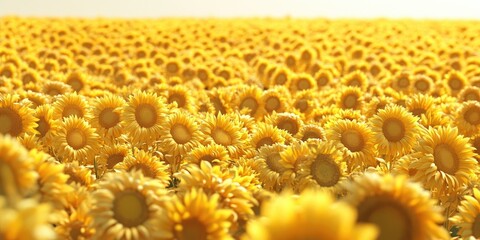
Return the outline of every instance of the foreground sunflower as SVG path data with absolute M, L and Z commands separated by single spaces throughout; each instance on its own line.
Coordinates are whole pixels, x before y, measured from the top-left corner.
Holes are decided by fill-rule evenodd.
M 378 112 L 370 121 L 375 137 L 375 141 L 377 144 L 377 148 L 379 153 L 387 155 L 388 160 L 396 156 L 403 155 L 410 152 L 416 142 L 417 137 L 421 132 L 421 128 L 417 122 L 418 118 L 415 117 L 405 109 L 396 105 L 388 105 L 383 109 L 378 111 Z
M 453 217 L 450 220 L 460 228 L 459 233 L 464 239 L 468 239 L 472 237 L 476 239 L 480 238 L 480 191 L 477 189 L 473 189 L 473 196 L 468 195 L 464 196 L 464 200 L 460 204 L 458 208 L 458 213 Z
M 411 163 L 411 168 L 415 169 L 417 173 L 413 176 L 413 180 L 423 183 L 427 189 L 437 190 L 441 193 L 446 191 L 449 192 L 455 191 L 458 187 L 469 182 L 470 176 L 474 175 L 478 170 L 478 164 L 474 157 L 474 149 L 469 142 L 469 139 L 459 134 L 457 128 L 448 127 L 430 128 L 421 139 L 414 149 L 413 156 L 419 159 Z
M 221 240 L 233 239 L 229 233 L 229 229 L 231 225 L 230 219 L 232 214 L 231 210 L 220 208 L 218 204 L 219 195 L 215 194 L 208 196 L 200 189 L 193 188 L 181 197 L 175 195 L 165 203 L 166 214 L 161 219 L 160 232 L 164 234 L 160 239 L 168 239 L 189 240 L 191 239 L 212 240 L 216 239 Z
M 122 118 L 125 123 L 125 130 L 131 138 L 133 143 L 144 143 L 155 139 L 160 135 L 164 119 L 164 115 L 166 108 L 163 98 L 157 96 L 157 94 L 149 92 L 136 92 L 129 96 L 128 101 L 123 111 Z
M 261 216 L 257 219 L 248 223 L 246 233 L 242 239 L 261 239 L 265 240 L 282 239 L 288 240 L 301 239 L 323 239 L 336 240 L 359 239 L 376 239 L 378 232 L 376 228 L 371 224 L 359 224 L 355 223 L 357 216 L 355 209 L 342 202 L 335 202 L 333 197 L 329 194 L 322 192 L 317 192 L 309 190 L 298 196 L 293 196 L 287 193 L 280 195 L 265 203 L 262 207 L 261 212 Z
M 97 189 L 92 193 L 93 202 L 90 214 L 93 219 L 93 225 L 96 231 L 93 239 L 158 239 L 161 235 L 159 221 L 163 212 L 160 207 L 159 199 L 160 193 L 163 188 L 158 182 L 147 179 L 138 171 L 129 172 L 107 173 L 98 184 Z
M 20 136 L 25 133 L 35 134 L 37 125 L 36 121 L 38 120 L 34 115 L 33 110 L 27 105 L 17 101 L 20 99 L 17 95 L 11 95 L 9 94 L 0 96 L 0 134 L 8 134 L 14 137 Z
M 59 125 L 59 129 L 54 138 L 53 143 L 57 155 L 63 159 L 67 159 L 79 161 L 81 163 L 86 163 L 93 164 L 93 159 L 100 146 L 99 136 L 86 120 L 75 116 L 71 116 L 64 119 Z
M 382 176 L 368 173 L 357 178 L 347 186 L 348 194 L 345 200 L 350 204 L 357 209 L 358 214 L 357 218 L 357 222 L 362 223 L 374 223 L 378 228 L 380 233 L 377 239 L 381 240 L 386 239 L 449 239 L 449 235 L 447 231 L 440 226 L 444 219 L 439 208 L 434 200 L 430 198 L 430 193 L 422 189 L 420 185 L 409 181 L 405 176 L 393 176 L 389 174 Z

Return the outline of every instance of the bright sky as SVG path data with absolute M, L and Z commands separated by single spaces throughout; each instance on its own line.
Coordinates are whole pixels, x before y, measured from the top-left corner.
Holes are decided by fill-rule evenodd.
M 363 18 L 376 18 L 380 17 L 399 18 L 433 18 L 480 19 L 480 0 L 360 0 L 0 0 L 0 17 L 4 15 L 74 17 L 244 17 L 261 16 L 282 17 L 286 16 L 299 17 Z

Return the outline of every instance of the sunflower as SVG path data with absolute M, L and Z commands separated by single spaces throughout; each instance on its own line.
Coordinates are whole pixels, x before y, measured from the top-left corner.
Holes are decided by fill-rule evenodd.
M 100 147 L 100 142 L 99 137 L 95 131 L 86 120 L 75 116 L 71 116 L 64 119 L 59 125 L 59 129 L 54 136 L 53 143 L 56 154 L 64 159 L 76 160 L 82 163 L 92 163 L 95 154 Z
M 403 176 L 393 176 L 389 174 L 382 176 L 369 173 L 358 177 L 346 187 L 349 193 L 345 200 L 350 204 L 357 209 L 358 214 L 357 218 L 357 222 L 362 223 L 371 223 L 376 225 L 380 231 L 379 239 L 449 239 L 449 234 L 443 227 L 439 226 L 444 219 L 441 213 L 441 209 L 436 205 L 436 201 L 430 198 L 430 193 L 421 188 L 420 184 L 409 182 L 407 177 Z
M 460 108 L 456 114 L 454 122 L 458 129 L 460 133 L 466 136 L 470 136 L 476 134 L 480 129 L 480 102 L 476 101 L 463 102 Z
M 280 67 L 275 70 L 271 79 L 271 82 L 269 82 L 268 86 L 272 86 L 272 87 L 277 85 L 288 86 L 290 85 L 290 82 L 292 78 L 292 74 L 290 70 L 288 68 L 284 67 Z
M 31 160 L 26 149 L 16 140 L 7 135 L 0 135 L 0 172 L 1 170 L 0 179 L 0 196 L 6 196 L 8 201 L 18 200 L 16 199 L 21 196 L 26 196 L 36 192 L 36 185 L 38 178 L 38 174 L 34 170 Z
M 325 140 L 325 131 L 321 125 L 317 123 L 312 123 L 310 124 L 306 124 L 302 125 L 297 134 L 295 134 L 295 138 L 300 139 L 298 140 L 306 141 L 309 139 L 314 139 Z
M 318 89 L 322 89 L 332 84 L 333 84 L 334 77 L 331 71 L 325 70 L 321 70 L 316 73 L 315 73 L 314 77 Z
M 271 115 L 265 119 L 265 122 L 285 131 L 292 136 L 296 135 L 299 131 L 303 124 L 301 117 L 294 113 L 288 113 L 284 112 L 286 113 L 275 113 Z
M 409 91 L 416 93 L 430 94 L 433 90 L 434 84 L 433 80 L 428 76 L 426 75 L 416 75 L 413 77 L 413 81 L 411 87 L 410 85 L 411 90 Z
M 257 119 L 263 116 L 264 107 L 263 105 L 264 101 L 261 101 L 262 93 L 261 89 L 256 86 L 241 86 L 238 93 L 237 100 L 233 103 L 236 108 L 241 112 L 249 115 Z
M 323 192 L 308 190 L 299 195 L 294 197 L 287 193 L 278 196 L 263 204 L 260 217 L 248 223 L 246 233 L 242 239 L 262 239 L 266 240 L 281 239 L 329 239 L 333 240 L 362 239 L 376 239 L 378 232 L 376 228 L 371 224 L 356 224 L 357 213 L 354 208 L 342 202 L 336 202 L 330 194 Z
M 342 152 L 336 147 L 334 142 L 330 141 L 327 142 L 315 140 L 307 143 L 310 152 L 303 162 L 301 160 L 298 164 L 299 169 L 297 177 L 298 181 L 297 185 L 300 192 L 306 189 L 318 188 L 329 191 L 335 194 L 341 194 L 342 188 L 347 176 L 347 165 L 343 158 Z
M 92 187 L 94 182 L 94 176 L 92 176 L 92 171 L 88 168 L 85 166 L 81 165 L 76 161 L 72 161 L 74 162 L 70 162 L 64 163 L 63 173 L 64 172 L 68 177 L 67 184 L 74 187 L 77 190 L 84 187 L 88 189 Z
M 129 155 L 131 155 L 131 146 L 127 144 L 123 143 L 124 144 L 117 144 L 107 145 L 104 147 L 100 149 L 100 151 L 99 155 L 96 159 L 97 164 L 101 174 L 105 173 L 105 172 L 113 170 L 116 165 L 124 161 L 125 158 Z
M 464 88 L 458 93 L 458 99 L 460 102 L 473 101 L 480 101 L 480 88 L 478 87 L 472 86 L 468 86 Z
M 141 171 L 143 175 L 147 178 L 155 179 L 163 186 L 167 186 L 170 179 L 167 165 L 157 157 L 150 153 L 143 150 L 135 149 L 133 155 L 126 156 L 122 162 L 120 162 L 114 166 L 114 169 L 119 170 L 127 171 L 128 172 L 133 170 L 137 171 Z
M 351 109 L 358 110 L 362 109 L 363 103 L 363 96 L 360 88 L 356 87 L 350 87 L 352 86 L 348 87 L 342 87 L 339 91 L 338 95 L 336 99 L 338 107 L 342 109 Z
M 261 97 L 264 107 L 265 111 L 269 114 L 276 112 L 280 113 L 284 111 L 289 108 L 289 105 L 290 93 L 286 87 L 284 86 L 276 86 L 274 87 L 262 92 L 262 97 Z
M 468 85 L 468 81 L 466 77 L 464 74 L 458 71 L 454 70 L 446 74 L 444 82 L 449 88 L 450 92 L 452 96 L 457 96 L 458 93 L 467 85 Z
M 290 92 L 294 93 L 305 90 L 315 90 L 316 86 L 316 84 L 315 80 L 310 74 L 304 73 L 297 73 L 292 76 L 289 86 Z
M 406 92 L 408 92 L 409 91 L 412 84 L 413 84 L 413 80 L 412 73 L 410 72 L 404 71 L 397 74 L 393 77 L 391 81 L 390 86 L 397 91 Z
M 458 209 L 458 213 L 454 216 L 450 218 L 453 224 L 454 224 L 460 228 L 458 233 L 462 238 L 467 239 L 473 237 L 476 239 L 480 238 L 480 191 L 477 189 L 473 189 L 473 196 L 468 195 L 464 196 L 464 200 L 462 200 Z
M 46 81 L 43 85 L 42 91 L 43 93 L 53 97 L 54 96 L 62 95 L 68 93 L 72 92 L 72 90 L 70 86 L 62 82 L 56 81 L 51 81 L 53 80 L 49 81 Z
M 162 130 L 160 133 L 160 146 L 163 152 L 167 152 L 176 155 L 183 155 L 190 151 L 194 147 L 199 144 L 199 141 L 201 141 L 202 135 L 198 126 L 197 119 L 192 115 L 187 112 L 181 111 L 176 111 L 167 115 L 166 121 L 162 125 Z
M 58 239 L 51 224 L 48 222 L 51 211 L 50 205 L 45 203 L 40 204 L 33 199 L 21 199 L 20 201 L 16 202 L 14 207 L 9 207 L 5 198 L 0 195 L 0 239 L 42 239 L 49 240 Z
M 175 174 L 175 177 L 179 179 L 178 192 L 180 194 L 184 194 L 192 189 L 197 188 L 202 189 L 209 197 L 216 194 L 220 195 L 218 200 L 220 207 L 230 209 L 234 211 L 234 218 L 247 219 L 254 215 L 252 208 L 257 204 L 251 192 L 246 189 L 239 181 L 244 179 L 235 176 L 239 172 L 226 171 L 219 166 L 213 166 L 207 161 L 201 161 L 199 165 L 193 164 L 186 165 L 180 172 Z
M 285 137 L 286 133 L 285 133 L 274 126 L 270 124 L 261 122 L 258 122 L 256 128 L 251 135 L 251 146 L 258 150 L 262 147 L 265 146 L 270 146 L 277 143 L 284 144 L 285 142 Z
M 374 137 L 373 133 L 366 123 L 353 120 L 339 120 L 334 122 L 330 122 L 326 127 L 327 134 L 326 135 L 326 139 L 336 142 L 340 149 L 344 154 L 348 164 L 349 168 L 360 167 L 374 166 L 376 163 L 374 156 Z
M 152 181 L 145 177 L 138 171 L 129 172 L 107 173 L 98 184 L 97 188 L 92 195 L 93 202 L 91 210 L 89 214 L 93 219 L 92 225 L 96 231 L 94 237 L 100 239 L 154 239 L 162 237 L 161 234 L 159 220 L 164 213 L 160 207 L 159 197 L 163 196 L 163 187 L 158 181 Z
M 241 155 L 245 148 L 248 141 L 248 134 L 245 128 L 241 127 L 244 124 L 239 121 L 235 115 L 229 114 L 221 114 L 215 115 L 211 114 L 207 114 L 201 125 L 201 131 L 205 134 L 204 145 L 213 144 L 211 143 L 219 144 L 226 147 L 228 149 L 230 156 L 237 156 Z
M 368 80 L 366 75 L 362 72 L 358 70 L 355 71 L 350 73 L 345 76 L 341 79 L 341 83 L 343 86 L 347 86 L 358 87 L 363 91 L 365 92 L 367 88 L 368 84 Z
M 37 181 L 38 187 L 38 192 L 40 196 L 40 202 L 51 203 L 55 209 L 61 209 L 66 203 L 65 199 L 67 194 L 73 194 L 73 189 L 69 187 L 66 183 L 68 179 L 68 175 L 64 174 L 63 170 L 64 166 L 56 161 L 52 157 L 45 153 L 34 149 L 29 152 L 29 156 L 31 157 L 33 161 L 34 169 L 37 173 L 39 177 Z
M 57 124 L 58 126 L 58 122 L 54 121 L 53 114 L 53 109 L 47 105 L 38 106 L 35 110 L 34 116 L 38 119 L 37 124 L 36 131 L 38 132 L 38 136 L 44 145 L 47 146 L 52 140 L 56 127 Z
M 410 166 L 418 171 L 412 179 L 422 183 L 427 189 L 436 190 L 440 193 L 450 192 L 454 191 L 460 186 L 469 182 L 470 175 L 474 175 L 478 168 L 478 164 L 474 157 L 474 149 L 469 142 L 469 139 L 459 134 L 457 128 L 446 126 L 435 128 L 429 128 L 414 148 L 414 157 L 418 157 L 418 161 L 412 162 Z
M 95 230 L 92 226 L 93 219 L 89 212 L 91 204 L 91 201 L 83 201 L 78 207 L 73 209 L 70 213 L 64 210 L 60 215 L 61 216 L 59 222 L 56 224 L 55 231 L 60 239 L 79 240 L 83 240 L 90 239 L 95 235 Z
M 164 93 L 168 104 L 173 104 L 175 103 L 177 108 L 185 109 L 186 110 L 193 113 L 194 111 L 194 100 L 192 96 L 191 90 L 186 87 L 182 85 L 176 85 L 172 87 L 169 87 L 165 93 Z
M 21 97 L 24 99 L 29 99 L 27 100 L 31 103 L 30 106 L 32 108 L 36 108 L 42 105 L 43 105 L 47 104 L 51 102 L 51 97 L 42 93 L 38 92 L 30 91 L 32 90 L 28 90 L 20 93 Z
M 160 232 L 163 233 L 162 239 L 177 239 L 181 240 L 194 239 L 234 239 L 228 232 L 231 225 L 230 219 L 232 214 L 231 210 L 221 208 L 218 203 L 219 195 L 217 194 L 209 195 L 205 194 L 202 190 L 193 188 L 181 197 L 174 196 L 165 203 L 166 215 L 161 219 L 160 226 Z
M 83 96 L 78 94 L 74 92 L 60 96 L 53 104 L 53 108 L 54 110 L 53 115 L 55 119 L 62 119 L 71 116 L 76 116 L 80 118 L 89 119 L 90 117 L 90 110 L 88 102 Z
M 112 94 L 108 94 L 94 100 L 92 106 L 92 116 L 91 123 L 93 127 L 95 127 L 99 135 L 104 137 L 104 139 L 108 140 L 112 140 L 115 138 L 120 136 L 123 132 L 124 124 L 121 119 L 123 108 L 125 104 L 125 100 L 121 97 Z
M 76 71 L 72 72 L 66 77 L 65 82 L 66 84 L 70 85 L 73 91 L 78 92 L 88 88 L 89 84 L 86 75 L 81 71 Z
M 37 127 L 36 119 L 34 115 L 33 110 L 27 105 L 18 102 L 19 98 L 18 95 L 12 95 L 8 94 L 0 97 L 0 134 L 8 134 L 14 137 L 18 137 L 25 133 L 36 134 L 35 128 Z
M 160 134 L 162 129 L 162 123 L 164 122 L 166 109 L 163 98 L 157 96 L 157 94 L 148 92 L 136 92 L 129 96 L 127 104 L 124 107 L 122 118 L 125 124 L 125 130 L 132 139 L 133 143 L 147 142 L 157 138 Z
M 289 172 L 286 172 L 287 168 L 281 159 L 281 153 L 288 147 L 283 144 L 273 144 L 275 145 L 263 146 L 258 150 L 258 154 L 255 158 L 254 170 L 259 173 L 259 180 L 263 183 L 263 187 L 268 190 L 281 190 L 284 186 L 285 179 L 290 177 Z
M 308 116 L 319 104 L 318 99 L 317 101 L 318 96 L 317 92 L 313 90 L 303 90 L 305 91 L 297 92 L 294 96 L 294 100 L 291 105 L 294 109 L 293 110 L 294 112 L 298 112 L 304 115 Z
M 230 160 L 229 154 L 227 148 L 221 145 L 217 144 L 210 144 L 205 146 L 201 145 L 195 147 L 185 155 L 185 163 L 191 163 L 199 165 L 201 161 L 208 161 L 214 166 L 216 165 L 227 166 Z
M 375 136 L 375 141 L 377 145 L 377 149 L 379 153 L 388 155 L 388 160 L 396 156 L 400 156 L 409 153 L 416 143 L 417 138 L 421 132 L 421 129 L 418 123 L 418 119 L 405 109 L 396 105 L 387 105 L 385 109 L 381 110 L 374 116 L 370 119 L 371 129 Z

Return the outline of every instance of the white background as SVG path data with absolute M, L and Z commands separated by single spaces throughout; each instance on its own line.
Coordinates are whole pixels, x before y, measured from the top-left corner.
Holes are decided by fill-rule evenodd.
M 79 17 L 127 17 L 131 18 L 148 17 L 242 17 L 262 16 L 281 17 L 287 16 L 298 17 L 358 18 L 377 18 L 381 17 L 396 18 L 443 18 L 466 19 L 480 19 L 480 0 L 459 0 L 455 1 L 437 0 L 398 0 L 392 1 L 382 0 L 275 0 L 143 0 L 0 0 L 0 16 L 11 15 L 30 16 Z

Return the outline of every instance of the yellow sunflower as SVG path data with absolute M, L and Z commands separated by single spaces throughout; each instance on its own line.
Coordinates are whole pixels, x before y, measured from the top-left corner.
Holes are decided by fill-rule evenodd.
M 167 116 L 165 121 L 162 125 L 159 142 L 161 148 L 163 152 L 168 153 L 175 155 L 184 155 L 197 145 L 198 145 L 201 140 L 203 135 L 198 126 L 198 122 L 196 117 L 188 112 L 182 111 L 174 111 Z
M 323 89 L 333 84 L 334 77 L 331 71 L 325 70 L 322 69 L 316 73 L 315 73 L 314 77 L 318 89 Z
M 59 237 L 63 239 L 76 240 L 85 240 L 90 239 L 95 235 L 95 230 L 92 226 L 93 220 L 92 216 L 89 214 L 91 203 L 91 201 L 83 201 L 78 207 L 71 210 L 71 212 L 63 211 L 60 215 L 60 219 L 58 223 L 56 223 L 55 231 Z
M 410 85 L 411 90 L 409 91 L 416 93 L 430 94 L 433 90 L 434 86 L 434 82 L 433 81 L 429 76 L 425 75 L 416 75 L 413 77 L 413 81 L 411 87 Z
M 467 85 L 468 85 L 468 80 L 465 75 L 461 72 L 454 70 L 446 74 L 444 82 L 448 87 L 452 96 L 457 96 L 458 93 Z
M 92 225 L 96 231 L 93 238 L 100 239 L 156 239 L 162 237 L 161 225 L 159 221 L 164 213 L 160 207 L 159 197 L 163 196 L 163 186 L 158 182 L 146 178 L 138 171 L 129 172 L 107 173 L 99 183 L 92 195 L 93 203 L 91 206 L 90 216 L 94 219 Z
M 347 164 L 343 157 L 342 153 L 335 144 L 334 142 L 330 141 L 326 142 L 322 141 L 309 141 L 310 148 L 310 152 L 307 158 L 303 161 L 299 162 L 299 169 L 297 178 L 298 180 L 298 188 L 300 192 L 306 189 L 318 188 L 329 191 L 335 194 L 340 194 L 343 186 L 342 182 L 345 182 L 347 175 Z
M 219 195 L 217 194 L 209 195 L 205 194 L 203 190 L 199 189 L 193 188 L 180 197 L 174 195 L 172 198 L 165 202 L 166 215 L 161 217 L 159 232 L 162 233 L 161 239 L 176 239 L 180 240 L 197 239 L 234 239 L 229 233 L 229 229 L 231 225 L 231 215 L 234 213 L 230 210 L 221 208 L 218 203 Z
M 343 87 L 339 90 L 337 98 L 336 96 L 337 106 L 342 109 L 348 109 L 361 110 L 363 105 L 364 100 L 363 99 L 363 95 L 360 88 L 356 87 Z
M 315 80 L 310 74 L 304 73 L 296 73 L 298 74 L 293 74 L 289 86 L 290 92 L 294 93 L 305 90 L 313 90 L 316 88 L 316 84 Z
M 194 99 L 193 99 L 191 90 L 186 87 L 182 85 L 177 85 L 172 87 L 168 87 L 166 92 L 164 94 L 168 104 L 173 104 L 175 103 L 177 108 L 185 109 L 186 110 L 193 113 L 195 108 L 194 107 Z
M 53 97 L 56 96 L 61 95 L 72 92 L 72 90 L 70 86 L 62 82 L 56 81 L 50 80 L 52 81 L 45 81 L 43 84 L 42 92 L 45 94 L 46 94 Z
M 418 161 L 412 162 L 411 166 L 417 170 L 416 174 L 413 178 L 414 180 L 422 183 L 427 189 L 436 190 L 440 193 L 455 191 L 460 186 L 469 182 L 470 176 L 475 174 L 478 168 L 478 164 L 474 157 L 474 149 L 469 142 L 469 139 L 459 134 L 457 128 L 446 126 L 435 128 L 430 128 L 421 138 L 419 142 L 414 149 L 414 157 L 418 157 Z
M 358 87 L 363 91 L 365 92 L 367 88 L 369 82 L 367 76 L 362 72 L 358 70 L 355 71 L 350 73 L 345 76 L 341 79 L 341 83 L 343 86 L 347 86 Z
M 86 163 L 91 164 L 96 153 L 100 147 L 100 140 L 98 135 L 86 120 L 75 116 L 71 116 L 66 118 L 59 124 L 59 128 L 54 137 L 53 143 L 56 154 L 61 158 L 79 161 L 81 163 Z
M 371 129 L 375 136 L 375 141 L 377 145 L 377 149 L 380 154 L 386 154 L 389 159 L 409 153 L 415 144 L 418 137 L 421 132 L 421 129 L 418 123 L 418 118 L 415 117 L 405 109 L 397 105 L 387 105 L 385 109 L 381 110 L 374 116 L 370 119 Z
M 88 101 L 83 96 L 78 94 L 74 92 L 60 96 L 53 104 L 53 115 L 55 119 L 62 119 L 71 116 L 76 116 L 79 118 L 90 119 L 91 115 Z
M 473 189 L 473 196 L 465 195 L 458 208 L 458 213 L 454 216 L 450 218 L 453 224 L 454 224 L 460 228 L 458 233 L 461 237 L 465 239 L 469 239 L 472 237 L 476 239 L 480 238 L 480 191 L 477 189 Z
M 410 88 L 413 83 L 413 79 L 412 74 L 411 72 L 404 71 L 399 73 L 398 73 L 393 77 L 391 81 L 390 86 L 397 91 L 406 92 L 410 91 Z
M 325 138 L 325 131 L 321 125 L 317 123 L 313 123 L 309 124 L 306 124 L 302 125 L 295 137 L 296 138 L 303 141 L 307 141 L 309 139 L 315 139 L 324 140 Z
M 467 86 L 458 93 L 458 99 L 460 102 L 473 101 L 480 101 L 480 89 L 479 87 L 471 86 Z
M 76 161 L 72 161 L 74 162 L 70 162 L 64 163 L 63 173 L 64 172 L 68 177 L 67 184 L 74 187 L 77 190 L 84 187 L 88 189 L 92 187 L 95 180 L 91 170 L 85 166 L 81 165 Z
M 27 105 L 21 103 L 23 102 L 18 102 L 19 98 L 18 95 L 13 95 L 8 94 L 0 96 L 0 134 L 8 134 L 14 137 L 20 136 L 25 133 L 36 134 L 37 120 L 32 109 Z
M 35 110 L 35 116 L 38 120 L 36 129 L 38 133 L 39 138 L 45 146 L 47 146 L 51 143 L 56 127 L 57 124 L 58 126 L 58 122 L 54 121 L 53 114 L 53 110 L 50 106 L 46 105 L 38 106 Z
M 267 123 L 259 122 L 256 128 L 251 135 L 251 146 L 257 150 L 264 146 L 270 146 L 277 143 L 282 144 L 286 143 L 285 142 L 285 137 L 286 133 L 285 133 L 274 126 Z
M 357 178 L 347 186 L 348 194 L 345 200 L 350 204 L 357 209 L 358 214 L 357 218 L 357 222 L 362 223 L 370 223 L 375 224 L 378 228 L 380 233 L 377 239 L 449 239 L 449 235 L 447 230 L 440 226 L 444 219 L 441 213 L 441 209 L 436 205 L 436 201 L 430 198 L 430 194 L 422 188 L 420 184 L 409 182 L 407 177 L 403 176 L 393 176 L 389 174 L 382 176 L 368 173 Z
M 36 192 L 37 188 L 36 184 L 38 179 L 38 173 L 34 171 L 31 158 L 29 157 L 28 152 L 16 139 L 14 139 L 7 135 L 0 135 L 0 196 L 6 196 L 8 201 L 18 200 L 18 197 L 30 195 Z
M 247 144 L 248 138 L 248 134 L 245 128 L 241 127 L 243 123 L 237 119 L 236 115 L 230 114 L 221 115 L 223 114 L 214 115 L 212 114 L 207 114 L 204 119 L 201 125 L 201 130 L 205 135 L 204 144 L 213 144 L 211 143 L 219 144 L 226 147 L 228 149 L 230 156 L 237 156 L 242 155 Z
M 121 97 L 116 95 L 110 94 L 101 97 L 94 100 L 92 106 L 92 116 L 91 123 L 93 127 L 95 127 L 99 135 L 110 141 L 119 136 L 123 133 L 124 124 L 121 119 L 123 108 L 125 104 L 125 100 Z
M 136 149 L 133 154 L 126 156 L 122 162 L 120 162 L 114 166 L 114 169 L 119 170 L 123 170 L 128 172 L 133 170 L 137 171 L 141 171 L 143 175 L 147 178 L 155 179 L 163 186 L 167 186 L 170 179 L 170 176 L 167 165 L 157 157 L 150 153 L 143 150 Z
M 460 108 L 456 114 L 454 122 L 460 133 L 466 136 L 471 136 L 479 132 L 480 128 L 480 102 L 476 101 L 463 102 Z
M 259 173 L 259 180 L 263 183 L 263 187 L 268 190 L 280 190 L 285 187 L 285 180 L 290 178 L 290 172 L 287 171 L 287 167 L 283 162 L 281 157 L 281 153 L 286 150 L 287 146 L 282 144 L 273 144 L 275 145 L 265 146 L 261 147 L 258 151 L 258 155 L 255 157 L 255 161 L 254 170 Z
M 373 133 L 366 123 L 353 120 L 339 120 L 334 122 L 330 122 L 326 127 L 327 134 L 326 139 L 334 141 L 345 155 L 349 168 L 373 166 L 376 165 L 375 154 L 374 137 Z
M 274 126 L 278 128 L 279 129 L 284 130 L 292 136 L 296 135 L 299 131 L 301 128 L 303 124 L 301 117 L 294 113 L 290 113 L 284 112 L 286 113 L 274 113 L 265 119 L 265 122 Z
M 254 118 L 258 119 L 263 116 L 264 106 L 264 102 L 260 100 L 262 97 L 262 93 L 261 89 L 257 86 L 240 86 L 239 88 L 238 95 L 234 104 L 235 107 L 241 112 L 249 115 Z
M 290 107 L 289 106 L 290 93 L 286 87 L 284 86 L 276 86 L 274 87 L 269 89 L 262 92 L 262 100 L 264 107 L 265 110 L 267 114 L 271 114 L 274 112 L 279 112 L 277 113 L 283 112 Z
M 260 217 L 248 223 L 246 234 L 241 238 L 245 240 L 252 239 L 262 239 L 266 240 L 281 239 L 327 239 L 336 240 L 359 239 L 376 239 L 378 232 L 376 228 L 371 224 L 356 224 L 357 213 L 354 208 L 342 202 L 336 202 L 330 194 L 323 192 L 309 190 L 298 196 L 292 196 L 287 193 L 282 194 L 263 204 Z
M 127 144 L 123 143 L 124 144 L 117 144 L 107 145 L 100 149 L 99 155 L 96 159 L 97 164 L 101 174 L 105 173 L 105 172 L 113 170 L 116 165 L 124 161 L 125 158 L 129 155 L 131 155 L 131 146 Z
M 221 145 L 217 144 L 210 144 L 205 146 L 201 145 L 197 146 L 187 153 L 185 157 L 185 163 L 191 163 L 199 165 L 201 161 L 206 161 L 210 162 L 213 166 L 217 165 L 228 166 L 230 159 L 229 154 L 227 148 Z
M 86 74 L 79 70 L 78 71 L 74 71 L 72 72 L 66 77 L 65 82 L 66 84 L 70 85 L 73 91 L 78 92 L 79 92 L 85 89 L 88 89 L 89 83 Z
M 124 107 L 122 118 L 125 124 L 125 130 L 132 139 L 133 143 L 142 143 L 154 140 L 160 135 L 162 128 L 162 123 L 164 122 L 166 109 L 163 98 L 157 96 L 157 94 L 148 92 L 136 92 L 129 96 L 127 104 Z

